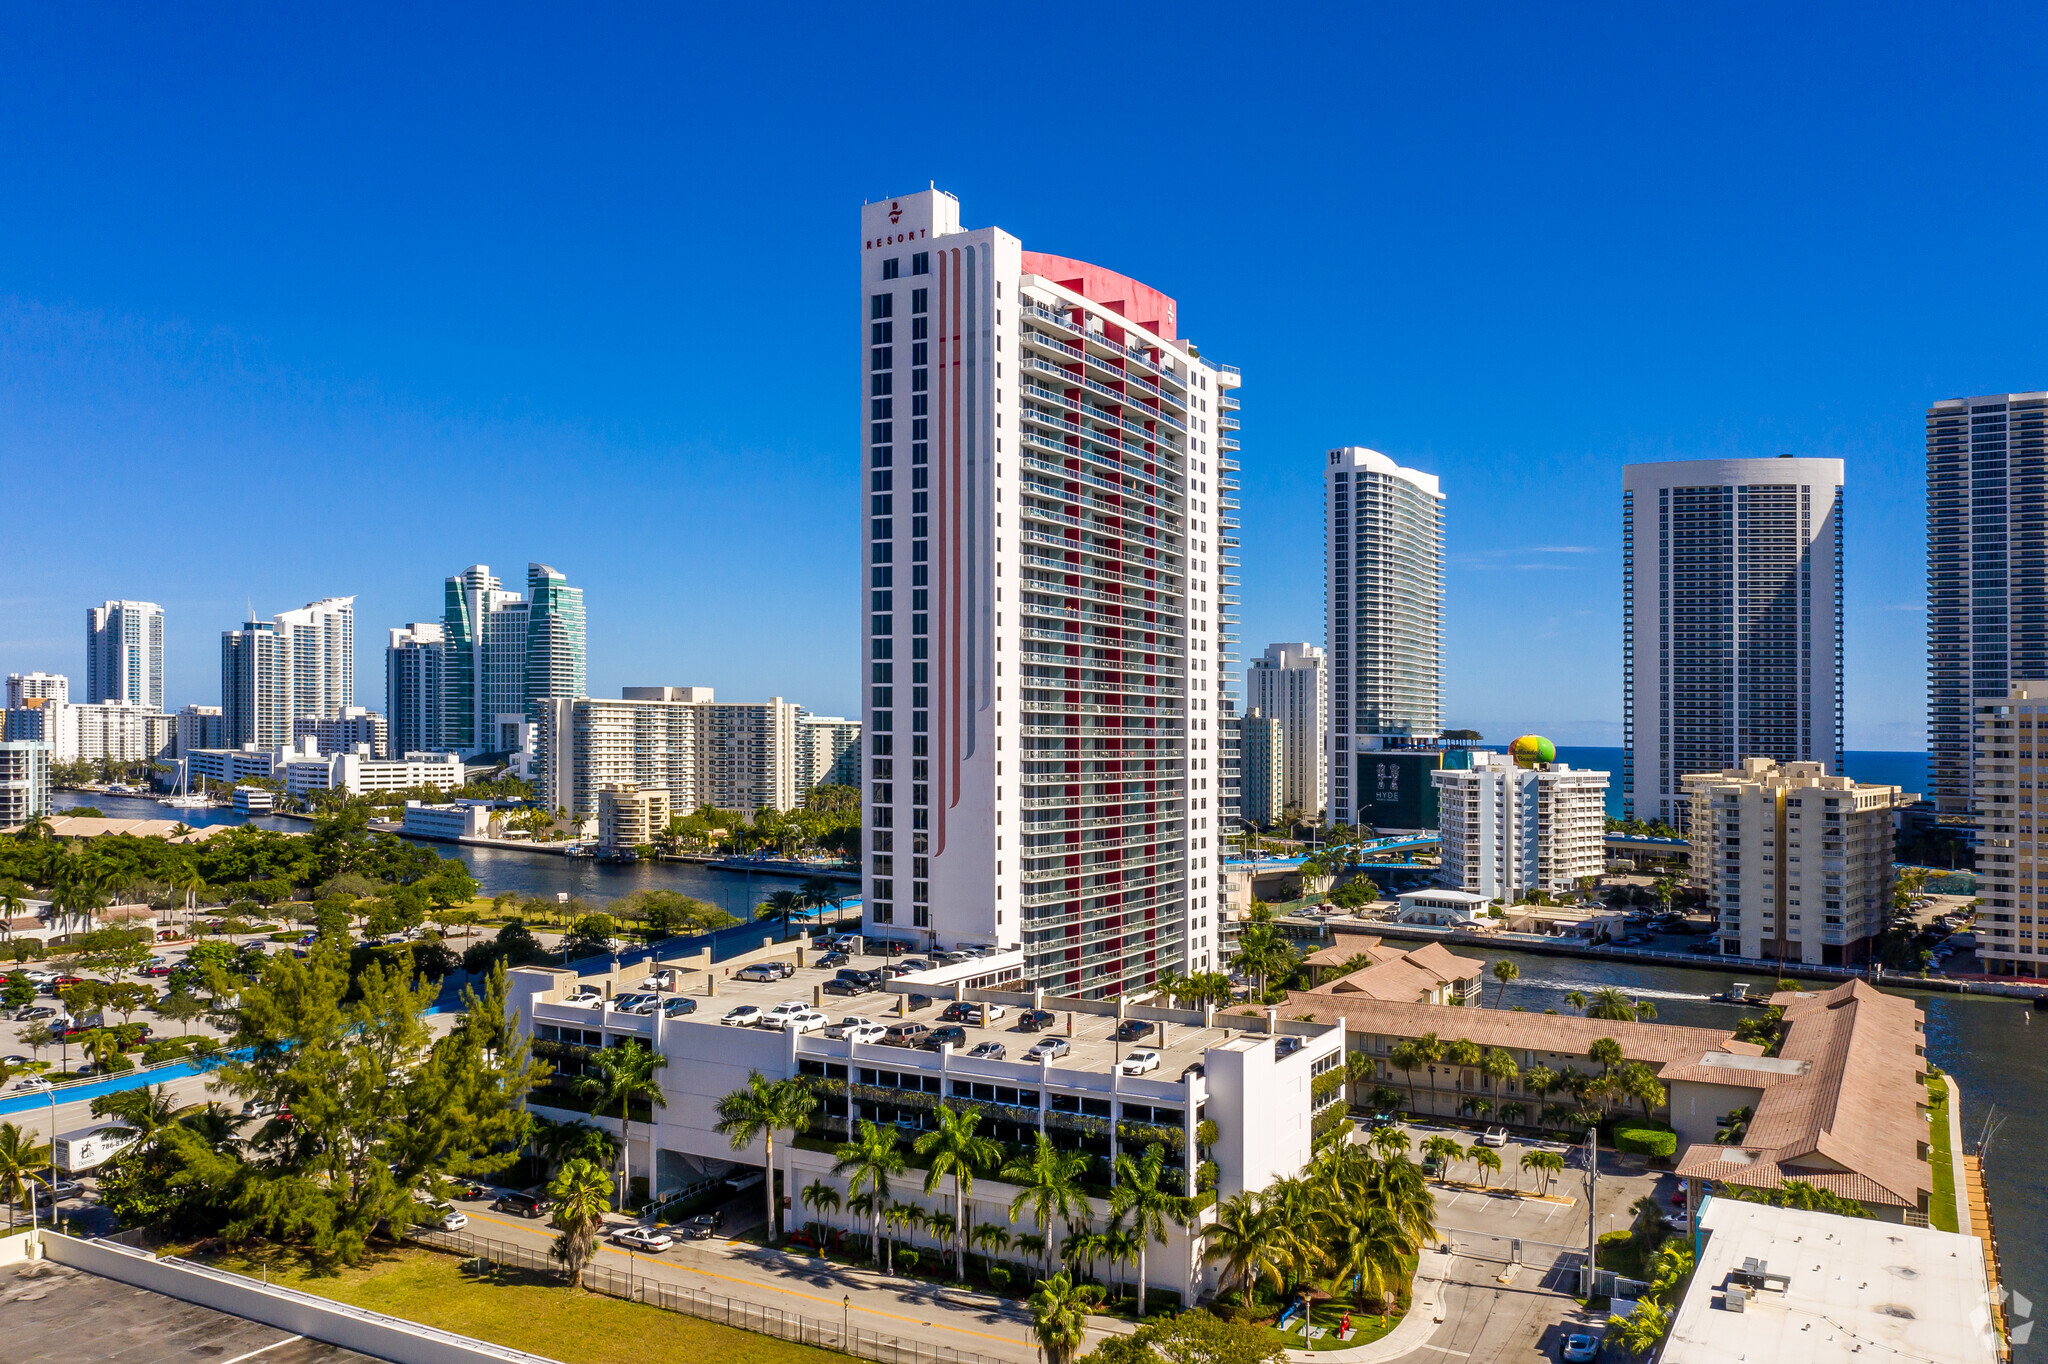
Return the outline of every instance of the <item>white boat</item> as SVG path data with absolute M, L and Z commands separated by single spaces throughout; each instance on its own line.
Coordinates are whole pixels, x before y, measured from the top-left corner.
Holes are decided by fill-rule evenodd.
M 158 798 L 158 803 L 171 808 L 184 809 L 209 808 L 213 803 L 208 796 L 189 794 L 187 790 L 187 764 L 181 759 L 179 766 L 179 781 L 176 793 Z
M 111 796 L 130 797 L 145 794 L 124 783 L 114 782 L 108 784 L 105 788 L 105 793 Z

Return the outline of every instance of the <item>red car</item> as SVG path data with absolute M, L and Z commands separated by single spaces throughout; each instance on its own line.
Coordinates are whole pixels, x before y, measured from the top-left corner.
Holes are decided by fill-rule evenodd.
M 170 965 L 160 963 L 149 966 L 140 973 L 144 976 L 154 978 L 170 976 L 173 969 Z
M 84 983 L 84 978 L 76 975 L 65 974 L 57 976 L 47 983 L 46 989 L 53 994 L 58 994 L 64 989 Z

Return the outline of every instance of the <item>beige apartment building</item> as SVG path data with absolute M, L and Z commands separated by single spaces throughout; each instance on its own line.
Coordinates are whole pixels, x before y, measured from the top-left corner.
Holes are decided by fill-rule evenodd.
M 671 812 L 669 792 L 659 788 L 642 789 L 634 782 L 608 784 L 599 791 L 599 845 L 603 850 L 633 849 L 652 842 L 668 825 Z
M 1978 832 L 1977 872 L 1982 903 L 1977 931 L 1978 953 L 1988 973 L 2039 977 L 2043 974 L 2038 963 L 2048 955 L 2048 841 L 2037 846 L 2034 808 L 2035 726 L 2048 730 L 2048 681 L 2011 681 L 2006 695 L 1976 698 L 1972 707 L 1971 810 Z M 2039 826 L 2040 837 L 2048 840 L 2048 815 Z M 2041 756 L 2048 760 L 2048 738 L 2044 738 Z
M 543 807 L 568 810 L 575 821 L 591 821 L 600 817 L 600 796 L 606 787 L 629 784 L 638 789 L 666 791 L 672 809 L 685 813 L 705 805 L 740 812 L 751 820 L 759 809 L 789 810 L 798 804 L 798 706 L 777 697 L 762 703 L 718 703 L 709 688 L 632 688 L 624 699 L 548 698 L 536 704 L 533 765 Z
M 1689 808 L 1691 884 L 1705 892 L 1718 914 L 1723 955 L 1827 965 L 1851 965 L 1867 960 L 1887 921 L 1893 882 L 1893 812 L 1901 796 L 1900 788 L 1827 775 L 1823 763 L 1747 758 L 1736 769 L 1684 776 Z

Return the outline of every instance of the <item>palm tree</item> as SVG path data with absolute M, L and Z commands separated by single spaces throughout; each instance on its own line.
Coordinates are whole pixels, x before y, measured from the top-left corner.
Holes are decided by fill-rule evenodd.
M 9 1227 L 14 1226 L 14 1210 L 20 1201 L 31 1201 L 34 1172 L 48 1168 L 51 1147 L 40 1145 L 16 1123 L 0 1123 L 0 1195 L 9 1205 Z
M 790 920 L 792 916 L 809 907 L 806 897 L 797 891 L 784 889 L 775 892 L 764 901 L 762 906 L 770 917 L 780 917 L 782 925 L 782 940 L 788 941 Z
M 855 1138 L 835 1148 L 834 1175 L 848 1175 L 849 1208 L 854 1198 L 863 1198 L 873 1217 L 873 1256 L 879 1264 L 882 1252 L 882 1219 L 890 1189 L 889 1179 L 902 1174 L 906 1163 L 900 1147 L 897 1129 L 861 1119 Z
M 1564 1167 L 1564 1160 L 1561 1154 L 1544 1151 L 1532 1151 L 1524 1154 L 1519 1163 L 1521 1169 L 1536 1172 L 1543 1193 L 1547 1195 L 1551 1181 Z
M 597 1234 L 602 1225 L 611 1193 L 611 1178 L 603 1168 L 588 1160 L 573 1160 L 566 1164 L 549 1187 L 548 1192 L 555 1205 L 552 1221 L 560 1233 L 551 1251 L 552 1256 L 565 1264 L 572 1287 L 580 1285 L 582 1271 L 594 1250 Z
M 1498 1115 L 1503 1122 L 1510 1125 L 1521 1125 L 1528 1116 L 1528 1106 L 1520 1101 L 1511 1101 L 1502 1105 L 1498 1111 Z
M 1499 1047 L 1488 1047 L 1485 1052 L 1481 1064 L 1482 1074 L 1491 1084 L 1496 1097 L 1502 1092 L 1501 1086 L 1519 1074 L 1519 1068 L 1511 1053 Z
M 138 1134 L 134 1149 L 139 1156 L 154 1149 L 164 1129 L 177 1122 L 180 1108 L 164 1085 L 152 1089 L 144 1088 L 116 1092 L 96 1100 L 92 1106 L 95 1116 L 115 1118 Z
M 1588 1048 L 1588 1058 L 1601 1064 L 1603 1075 L 1609 1073 L 1614 1066 L 1621 1064 L 1624 1058 L 1624 1053 L 1618 1042 L 1611 1038 L 1602 1037 L 1595 1040 Z
M 1440 1183 L 1448 1183 L 1452 1165 L 1465 1157 L 1465 1149 L 1454 1139 L 1443 1136 L 1434 1136 L 1423 1141 L 1421 1150 L 1426 1157 L 1437 1159 L 1439 1168 L 1438 1179 Z
M 975 1175 L 999 1164 L 1004 1154 L 1000 1143 L 975 1131 L 981 1117 L 980 1110 L 953 1110 L 942 1104 L 933 1113 L 939 1126 L 915 1139 L 913 1150 L 929 1162 L 924 1191 L 932 1194 L 947 1176 L 952 1176 L 955 1200 L 954 1226 L 957 1231 L 966 1229 L 970 1220 L 964 1198 L 972 1192 Z M 965 1282 L 965 1241 L 955 1239 L 956 1278 Z
M 1214 1220 L 1203 1231 L 1205 1260 L 1221 1262 L 1223 1284 L 1239 1286 L 1244 1306 L 1250 1308 L 1255 1285 L 1266 1280 L 1278 1291 L 1283 1285 L 1288 1256 L 1288 1234 L 1256 1194 L 1242 1191 L 1217 1205 Z
M 1636 1307 L 1629 1317 L 1610 1316 L 1608 1339 L 1619 1342 L 1633 1358 L 1641 1359 L 1649 1354 L 1665 1336 L 1670 1326 L 1670 1314 L 1662 1304 L 1650 1299 L 1638 1300 Z
M 819 1215 L 820 1220 L 828 1229 L 831 1225 L 826 1215 L 840 1210 L 843 1205 L 842 1196 L 835 1187 L 821 1180 L 815 1180 L 801 1189 L 800 1197 L 804 1206 Z
M 629 1116 L 631 1104 L 636 1100 L 646 1100 L 651 1106 L 665 1107 L 665 1100 L 655 1072 L 666 1065 L 666 1056 L 643 1045 L 635 1038 L 621 1046 L 604 1048 L 589 1064 L 597 1073 L 586 1081 L 586 1087 L 597 1094 L 597 1108 L 602 1109 L 616 1101 L 620 1117 L 620 1164 L 618 1204 L 623 1210 L 630 1186 Z M 766 1182 L 772 1186 L 772 1166 Z
M 1580 991 L 1574 990 L 1566 993 L 1563 997 L 1564 1003 L 1571 1008 L 1584 1010 L 1587 1002 L 1586 996 Z
M 123 1052 L 119 1034 L 113 1030 L 105 1028 L 94 1028 L 83 1035 L 80 1040 L 82 1053 L 99 1069 L 104 1073 Z
M 1356 1278 L 1362 1295 L 1380 1299 L 1382 1326 L 1387 1321 L 1389 1301 L 1401 1279 L 1404 1257 L 1414 1253 L 1416 1244 L 1384 1209 L 1369 1206 L 1357 1209 L 1353 1215 L 1337 1218 L 1331 1229 L 1332 1241 L 1330 1257 L 1338 1280 Z
M 1045 1354 L 1046 1364 L 1071 1364 L 1085 1336 L 1089 1295 L 1063 1272 L 1040 1282 L 1028 1303 L 1032 1316 L 1034 1332 Z
M 1483 1052 L 1477 1044 L 1462 1038 L 1449 1043 L 1445 1050 L 1445 1060 L 1451 1065 L 1458 1067 L 1458 1084 L 1461 1089 L 1465 1081 L 1465 1070 L 1480 1066 L 1483 1060 Z
M 985 1265 L 996 1254 L 1009 1249 L 1012 1239 L 1010 1231 L 1001 1224 L 983 1223 L 973 1228 L 968 1238 L 971 1247 L 983 1255 Z
M 1480 1172 L 1480 1182 L 1483 1188 L 1487 1186 L 1489 1173 L 1496 1174 L 1502 1169 L 1502 1161 L 1498 1153 L 1490 1147 L 1475 1144 L 1467 1154 Z
M 1412 1111 L 1420 1107 L 1416 1096 L 1414 1073 L 1428 1064 L 1418 1040 L 1406 1040 L 1394 1046 L 1388 1054 L 1388 1061 L 1403 1072 L 1410 1091 L 1410 1107 Z
M 772 1246 L 777 1238 L 774 1151 L 775 1132 L 785 1129 L 798 1136 L 808 1129 L 810 1117 L 817 1105 L 816 1095 L 797 1079 L 768 1082 L 758 1071 L 751 1072 L 746 1088 L 725 1096 L 718 1104 L 719 1121 L 714 1129 L 729 1139 L 733 1151 L 745 1150 L 758 1136 L 764 1140 L 764 1193 L 767 1211 L 765 1241 Z
M 1619 988 L 1608 986 L 1595 991 L 1583 1010 L 1586 1017 L 1609 1021 L 1636 1021 L 1639 1010 Z
M 1082 1153 L 1061 1151 L 1041 1132 L 1030 1155 L 1011 1160 L 1002 1170 L 999 1178 L 1019 1189 L 1008 1210 L 1013 1225 L 1026 1207 L 1031 1208 L 1033 1223 L 1041 1237 L 1048 1237 L 1055 1216 L 1065 1221 L 1070 1228 L 1085 1225 L 1090 1204 L 1080 1185 L 1088 1160 Z
M 1508 983 L 1519 978 L 1519 967 L 1512 961 L 1504 958 L 1495 962 L 1490 971 L 1499 984 L 1496 997 L 1496 1008 L 1500 1007 L 1505 988 Z
M 1375 1130 L 1368 1140 L 1368 1144 L 1376 1156 L 1383 1160 L 1395 1158 L 1406 1158 L 1410 1150 L 1410 1140 L 1406 1132 L 1398 1126 L 1389 1125 Z
M 883 1211 L 882 1218 L 890 1233 L 885 1251 L 885 1272 L 893 1273 L 893 1253 L 898 1235 L 919 1226 L 923 1219 L 922 1210 L 915 1205 L 901 1202 L 890 1202 Z
M 1106 1253 L 1107 1243 L 1105 1236 L 1084 1226 L 1071 1232 L 1060 1244 L 1060 1256 L 1066 1272 L 1073 1274 L 1077 1272 L 1082 1279 L 1093 1279 L 1095 1261 Z
M 1144 1317 L 1148 1287 L 1147 1256 L 1149 1242 L 1166 1243 L 1169 1222 L 1184 1223 L 1190 1218 L 1189 1201 L 1160 1186 L 1165 1170 L 1163 1147 L 1156 1145 L 1148 1146 L 1143 1156 L 1134 1162 L 1128 1154 L 1119 1154 L 1115 1165 L 1116 1181 L 1110 1204 L 1114 1225 L 1127 1225 L 1136 1238 L 1137 1314 Z

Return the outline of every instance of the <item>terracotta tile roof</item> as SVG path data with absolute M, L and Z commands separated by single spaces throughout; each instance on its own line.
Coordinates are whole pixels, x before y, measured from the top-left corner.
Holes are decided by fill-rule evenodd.
M 1583 1056 L 1595 1040 L 1606 1036 L 1621 1044 L 1625 1058 L 1655 1065 L 1696 1059 L 1704 1052 L 1722 1050 L 1731 1039 L 1728 1032 L 1714 1029 L 1590 1019 L 1575 1015 L 1559 1015 L 1373 999 L 1363 994 L 1292 992 L 1278 1010 L 1282 1018 L 1310 1017 L 1313 1021 L 1329 1024 L 1341 1022 L 1351 1031 L 1411 1039 L 1432 1032 L 1444 1040 L 1466 1038 L 1480 1045 Z
M 1304 964 L 1314 967 L 1340 966 L 1363 952 L 1378 961 L 1400 956 L 1398 949 L 1382 947 L 1382 939 L 1376 936 L 1351 934 L 1339 934 L 1331 945 L 1305 957 Z
M 1486 969 L 1484 961 L 1455 955 L 1439 943 L 1429 943 L 1414 951 L 1404 952 L 1379 945 L 1376 938 L 1368 951 L 1375 963 L 1318 986 L 1310 993 L 1361 994 L 1380 1000 L 1417 1001 L 1448 982 L 1476 979 Z M 1356 954 L 1352 952 L 1339 959 L 1338 964 Z M 1334 947 L 1316 955 L 1337 951 Z
M 1687 1149 L 1679 1173 L 1752 1187 L 1771 1188 L 1794 1177 L 1866 1203 L 1916 1208 L 1931 1185 L 1930 1166 L 1918 1153 L 1926 1135 L 1920 1010 L 1911 1000 L 1886 994 L 1861 981 L 1852 981 L 1824 993 L 1784 992 L 1771 1001 L 1785 1008 L 1787 1032 L 1779 1059 L 1803 1067 L 1797 1075 L 1782 1075 L 1765 1085 L 1740 1149 L 1703 1145 Z
M 91 838 L 109 835 L 125 834 L 144 837 L 161 836 L 173 842 L 184 843 L 204 841 L 230 826 L 222 825 L 191 828 L 187 834 L 173 837 L 171 831 L 181 826 L 181 820 L 116 819 L 100 817 L 58 815 L 49 819 L 52 836 L 71 838 Z

